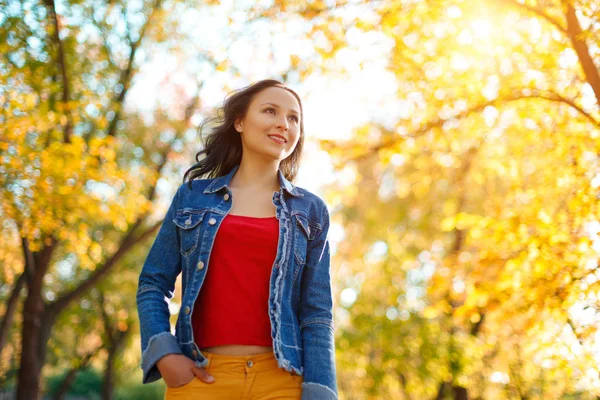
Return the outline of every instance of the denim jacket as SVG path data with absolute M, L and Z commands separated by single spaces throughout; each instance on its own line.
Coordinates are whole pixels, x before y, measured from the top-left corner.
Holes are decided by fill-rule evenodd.
M 330 270 L 330 251 L 328 238 L 329 218 L 328 209 L 322 199 L 306 190 L 292 185 L 279 170 L 280 191 L 273 193 L 272 201 L 276 208 L 276 217 L 279 222 L 279 238 L 276 257 L 271 270 L 269 299 L 268 304 L 273 351 L 280 368 L 303 376 L 302 399 L 338 399 L 336 375 L 333 312 Z M 136 297 L 141 333 L 143 384 L 162 378 L 155 362 L 169 354 L 182 354 L 194 360 L 197 367 L 207 367 L 208 361 L 195 343 L 191 321 L 194 304 L 207 272 L 212 247 L 219 227 L 232 205 L 229 184 L 239 165 L 233 168 L 227 175 L 212 179 L 193 180 L 191 190 L 186 182 L 180 186 L 169 207 L 161 227 L 145 261 L 140 275 Z M 175 280 L 182 272 L 182 302 L 173 335 L 170 329 L 169 304 L 174 294 Z

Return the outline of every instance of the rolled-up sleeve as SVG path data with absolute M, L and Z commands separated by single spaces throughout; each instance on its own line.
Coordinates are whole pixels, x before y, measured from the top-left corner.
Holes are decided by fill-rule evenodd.
M 169 354 L 181 354 L 182 352 L 177 340 L 170 330 L 170 318 L 169 305 L 174 294 L 175 282 L 181 271 L 180 249 L 178 233 L 173 220 L 179 206 L 181 186 L 180 186 L 169 207 L 160 229 L 143 265 L 139 278 L 136 298 L 141 337 L 141 367 L 143 371 L 142 383 L 146 384 L 157 380 L 162 377 L 156 365 L 157 360 Z

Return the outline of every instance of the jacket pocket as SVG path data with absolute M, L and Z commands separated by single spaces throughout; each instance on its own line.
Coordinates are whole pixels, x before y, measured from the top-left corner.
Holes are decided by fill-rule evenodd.
M 176 215 L 173 221 L 178 228 L 178 230 L 180 241 L 180 252 L 185 257 L 189 256 L 197 247 L 199 240 L 201 228 L 201 223 L 207 210 L 199 210 L 185 209 L 183 210 L 178 210 Z
M 295 282 L 298 274 L 302 267 L 306 262 L 309 241 L 312 241 L 318 234 L 321 230 L 320 224 L 309 220 L 303 213 L 295 213 L 292 218 L 295 222 L 294 249 L 294 256 L 296 263 L 296 267 L 294 270 L 293 282 Z

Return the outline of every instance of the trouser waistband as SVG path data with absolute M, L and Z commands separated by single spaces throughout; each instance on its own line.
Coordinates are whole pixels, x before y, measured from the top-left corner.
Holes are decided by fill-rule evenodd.
M 208 360 L 208 369 L 225 369 L 232 372 L 260 372 L 278 368 L 277 360 L 272 352 L 238 356 L 234 355 L 227 355 L 219 354 L 203 351 L 202 354 L 204 354 Z

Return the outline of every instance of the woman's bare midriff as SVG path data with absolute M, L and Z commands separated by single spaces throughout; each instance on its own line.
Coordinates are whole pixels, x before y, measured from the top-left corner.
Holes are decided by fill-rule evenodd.
M 201 351 L 205 351 L 211 353 L 226 355 L 232 355 L 236 356 L 241 355 L 251 355 L 272 352 L 273 350 L 272 346 L 245 345 L 221 345 L 219 346 L 215 346 L 202 348 Z

